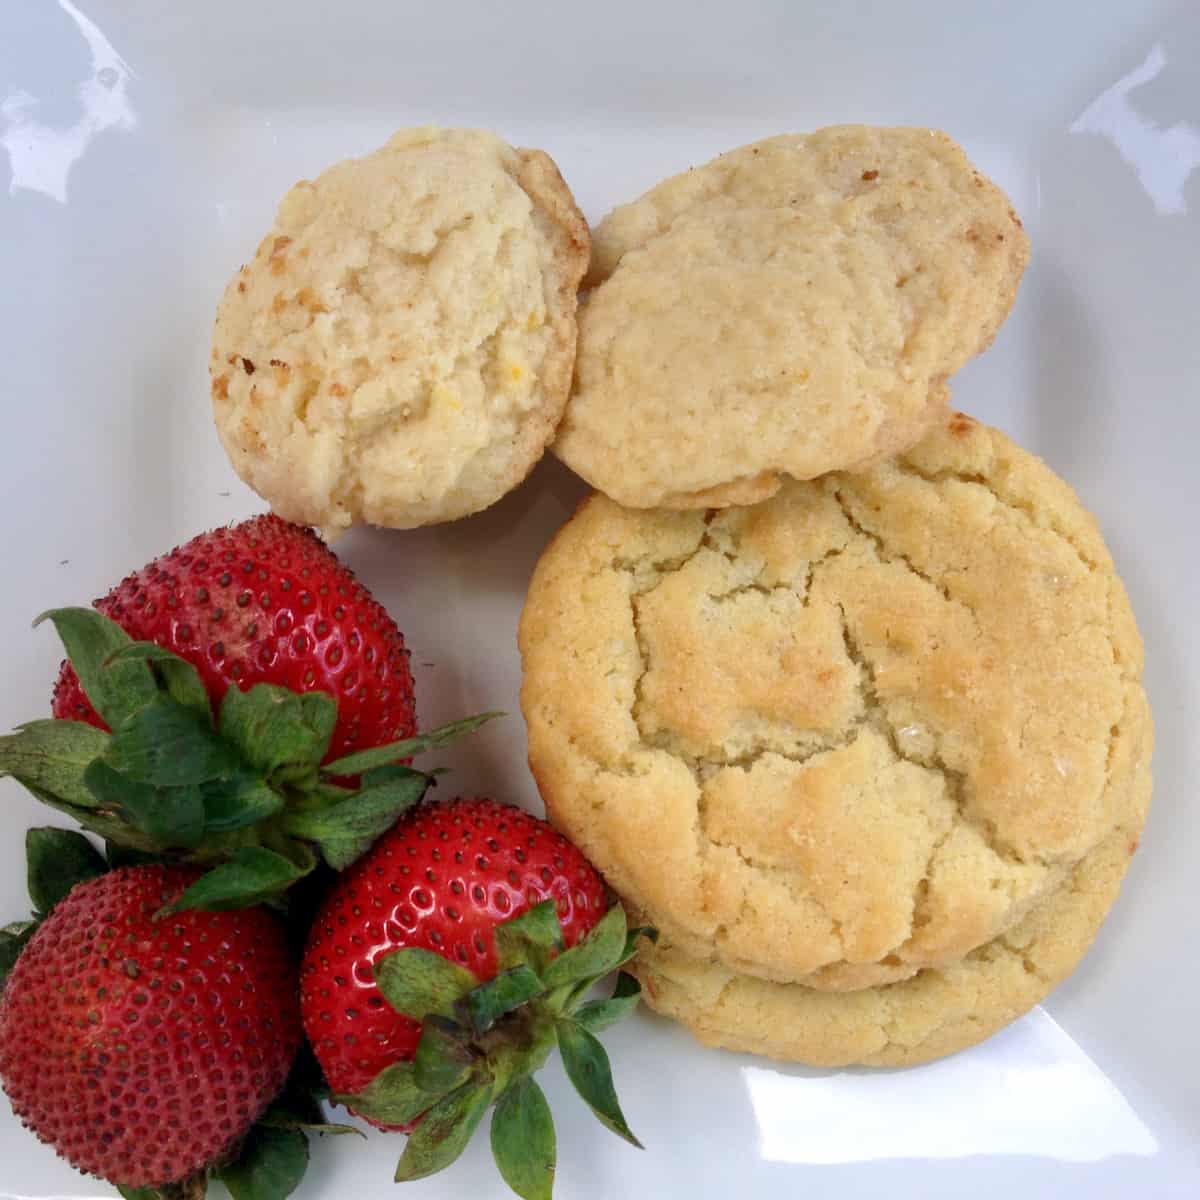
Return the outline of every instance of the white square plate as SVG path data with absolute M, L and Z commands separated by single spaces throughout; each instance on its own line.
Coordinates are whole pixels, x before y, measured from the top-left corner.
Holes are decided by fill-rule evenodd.
M 1121 900 L 1083 966 L 1041 1009 L 976 1050 L 909 1072 L 811 1072 L 700 1048 L 681 1030 L 645 1014 L 614 1031 L 610 1044 L 626 1112 L 648 1149 L 637 1153 L 596 1126 L 555 1068 L 546 1082 L 560 1122 L 559 1200 L 615 1196 L 818 1196 L 1179 1198 L 1200 1196 L 1200 1025 L 1196 1012 L 1200 918 L 1192 856 L 1200 847 L 1198 565 L 1200 386 L 1200 10 L 1192 0 L 1115 3 L 645 3 L 399 3 L 340 1 L 3 0 L 0 17 L 0 341 L 4 378 L 0 482 L 7 527 L 0 609 L 0 726 L 42 711 L 59 656 L 50 631 L 29 632 L 33 613 L 103 593 L 122 573 L 196 532 L 262 508 L 228 468 L 210 423 L 205 364 L 212 313 L 227 276 L 249 255 L 287 185 L 412 123 L 481 125 L 553 154 L 591 219 L 662 177 L 754 137 L 848 121 L 944 126 L 1010 193 L 1029 227 L 1035 252 L 1014 314 L 994 348 L 956 379 L 955 401 L 1047 458 L 1098 514 L 1130 589 L 1148 647 L 1147 681 L 1157 721 L 1156 801 Z M 337 548 L 396 615 L 413 647 L 424 722 L 498 706 L 512 713 L 450 757 L 455 785 L 538 806 L 517 711 L 516 618 L 536 555 L 583 490 L 565 469 L 547 460 L 524 487 L 481 517 L 413 534 L 356 531 Z M 388 1194 L 399 1137 L 323 1141 L 299 1196 Z M 0 1196 L 109 1196 L 24 1132 L 6 1111 L 0 1118 Z M 7 780 L 0 787 L 0 916 L 24 915 L 21 830 L 47 817 Z M 412 1197 L 504 1196 L 481 1136 L 452 1173 L 408 1188 Z

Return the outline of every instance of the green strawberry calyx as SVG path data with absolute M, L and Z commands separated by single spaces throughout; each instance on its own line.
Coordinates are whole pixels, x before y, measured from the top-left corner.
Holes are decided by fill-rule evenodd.
M 229 909 L 276 900 L 323 861 L 338 871 L 352 863 L 436 782 L 434 777 L 401 762 L 472 731 L 499 713 L 483 713 L 413 737 L 323 762 L 338 718 L 336 700 L 324 692 L 297 693 L 277 685 L 259 684 L 245 691 L 230 686 L 216 713 L 193 665 L 155 643 L 134 641 L 115 622 L 88 608 L 63 608 L 37 618 L 53 622 L 84 690 L 112 732 L 71 720 L 37 720 L 0 739 L 0 776 L 10 775 L 42 802 L 73 817 L 82 827 L 129 851 L 201 864 L 210 868 L 172 907 Z M 347 777 L 360 777 L 357 786 L 347 786 Z
M 28 890 L 32 906 L 31 918 L 11 922 L 0 929 L 0 990 L 2 990 L 21 952 L 53 908 L 75 885 L 100 876 L 110 870 L 110 865 L 88 839 L 81 834 L 58 828 L 47 827 L 27 829 L 25 840 Z
M 568 1078 L 595 1116 L 612 1132 L 640 1149 L 618 1103 L 608 1056 L 595 1034 L 632 1012 L 638 1003 L 640 983 L 621 969 L 636 955 L 640 939 L 657 940 L 657 931 L 644 927 L 629 929 L 624 909 L 616 903 L 583 940 L 566 950 L 554 900 L 547 900 L 495 928 L 498 974 L 481 983 L 473 973 L 431 951 L 416 947 L 399 949 L 376 962 L 376 981 L 385 999 L 399 1013 L 423 1024 L 414 1059 L 389 1065 L 360 1094 L 333 1094 L 331 1099 L 382 1125 L 414 1125 L 396 1171 L 397 1182 L 424 1178 L 452 1164 L 460 1156 L 489 1107 L 494 1105 L 490 1133 L 493 1155 L 503 1179 L 523 1200 L 550 1200 L 556 1163 L 556 1139 L 549 1104 L 533 1076 L 557 1046 Z M 607 997 L 593 997 L 594 984 L 618 971 L 614 988 Z

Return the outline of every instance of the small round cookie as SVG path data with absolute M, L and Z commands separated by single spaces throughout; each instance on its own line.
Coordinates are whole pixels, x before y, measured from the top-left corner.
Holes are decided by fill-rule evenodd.
M 253 261 L 234 276 L 218 309 L 210 367 L 214 412 L 219 433 L 237 473 L 284 517 L 335 534 L 360 521 L 399 529 L 452 520 L 488 507 L 524 479 L 553 435 L 566 401 L 575 353 L 577 288 L 590 256 L 588 227 L 551 159 L 539 150 L 516 150 L 486 131 L 421 129 L 397 132 L 380 151 L 339 164 L 289 190 Z
M 909 447 L 946 414 L 946 378 L 990 343 L 1013 303 L 1028 254 L 1028 240 L 1008 200 L 945 134 L 922 129 L 849 126 L 778 137 L 730 151 L 712 162 L 659 184 L 639 200 L 615 210 L 595 230 L 591 293 L 581 309 L 575 388 L 554 444 L 555 453 L 594 486 L 628 507 L 698 508 L 753 503 L 775 494 L 785 476 L 806 480 L 834 470 L 854 470 Z
M 901 457 L 865 473 L 786 483 L 775 497 L 754 507 L 695 512 L 633 511 L 600 496 L 587 501 L 545 552 L 533 576 L 520 627 L 530 762 L 551 817 L 586 853 L 616 890 L 683 952 L 742 974 L 834 992 L 877 986 L 952 964 L 1015 928 L 1117 829 L 1135 828 L 1118 750 L 1123 732 L 1144 711 L 1141 644 L 1126 595 L 1095 525 L 1066 484 L 999 433 L 958 414 Z

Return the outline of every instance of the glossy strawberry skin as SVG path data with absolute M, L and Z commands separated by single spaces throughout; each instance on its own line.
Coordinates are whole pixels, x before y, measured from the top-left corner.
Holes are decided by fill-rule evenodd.
M 154 1186 L 188 1176 L 231 1150 L 283 1085 L 301 1039 L 294 959 L 281 925 L 265 908 L 223 913 L 186 912 L 154 921 L 154 914 L 200 874 L 191 868 L 147 866 L 119 869 L 75 888 L 52 912 L 17 960 L 0 1003 L 0 1078 L 19 1118 L 77 1168 L 127 1186 Z
M 386 611 L 312 532 L 269 514 L 200 535 L 127 577 L 94 606 L 137 640 L 153 640 L 195 665 L 215 705 L 234 683 L 245 690 L 262 681 L 300 692 L 321 690 L 336 698 L 339 716 L 326 761 L 412 735 L 415 731 L 413 682 L 402 635 Z M 87 699 L 71 666 L 64 662 L 53 694 L 52 715 L 107 728 Z
M 571 947 L 603 917 L 607 907 L 604 883 L 579 850 L 545 823 L 517 808 L 482 799 L 461 799 L 443 803 L 425 803 L 408 813 L 339 879 L 316 914 L 301 967 L 301 1009 L 307 1034 L 333 1092 L 358 1093 L 388 1064 L 413 1057 L 422 1026 L 390 1009 L 374 981 L 373 966 L 383 956 L 402 947 L 422 946 L 467 967 L 482 981 L 496 975 L 494 927 L 548 898 L 556 901 L 565 944 Z

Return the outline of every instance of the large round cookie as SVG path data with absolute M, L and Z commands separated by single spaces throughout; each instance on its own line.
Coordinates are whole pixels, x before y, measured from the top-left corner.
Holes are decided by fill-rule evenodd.
M 742 974 L 836 991 L 879 985 L 952 964 L 1015 928 L 1117 830 L 1137 827 L 1118 744 L 1144 710 L 1141 645 L 1129 604 L 1095 524 L 1063 481 L 999 433 L 957 415 L 904 456 L 863 473 L 785 485 L 776 497 L 755 507 L 690 513 L 628 511 L 599 496 L 587 502 L 547 549 L 532 579 L 520 629 L 530 761 L 550 814 L 624 896 L 684 952 Z
M 850 127 L 777 137 L 743 147 L 658 185 L 636 202 L 616 209 L 595 230 L 591 294 L 582 308 L 575 388 L 553 449 L 595 487 L 627 506 L 688 508 L 751 502 L 773 495 L 786 475 L 805 480 L 833 470 L 855 469 L 910 446 L 945 414 L 946 378 L 989 344 L 1013 303 L 1028 252 L 1027 238 L 1005 195 L 979 173 L 949 136 L 924 129 Z
M 632 967 L 643 983 L 643 995 L 653 1008 L 685 1024 L 706 1044 L 825 1067 L 861 1064 L 872 1066 L 908 1066 L 950 1054 L 982 1041 L 1040 1001 L 1076 967 L 1117 895 L 1150 795 L 1150 720 L 1143 704 L 1123 729 L 1119 747 L 1129 782 L 1129 820 L 1083 859 L 1058 889 L 1014 928 L 947 967 L 926 969 L 906 981 L 844 993 L 821 992 L 799 984 L 782 984 L 737 974 L 710 960 L 701 960 L 672 948 L 645 945 Z
M 552 161 L 539 150 L 517 150 L 483 131 L 422 129 L 400 132 L 376 153 L 332 166 L 314 181 L 297 183 L 282 200 L 274 227 L 229 285 L 218 310 L 210 367 L 216 425 L 236 471 L 284 517 L 335 534 L 356 521 L 404 528 L 457 518 L 488 506 L 520 482 L 539 458 L 557 426 L 568 393 L 575 350 L 577 288 L 590 256 L 587 226 Z

